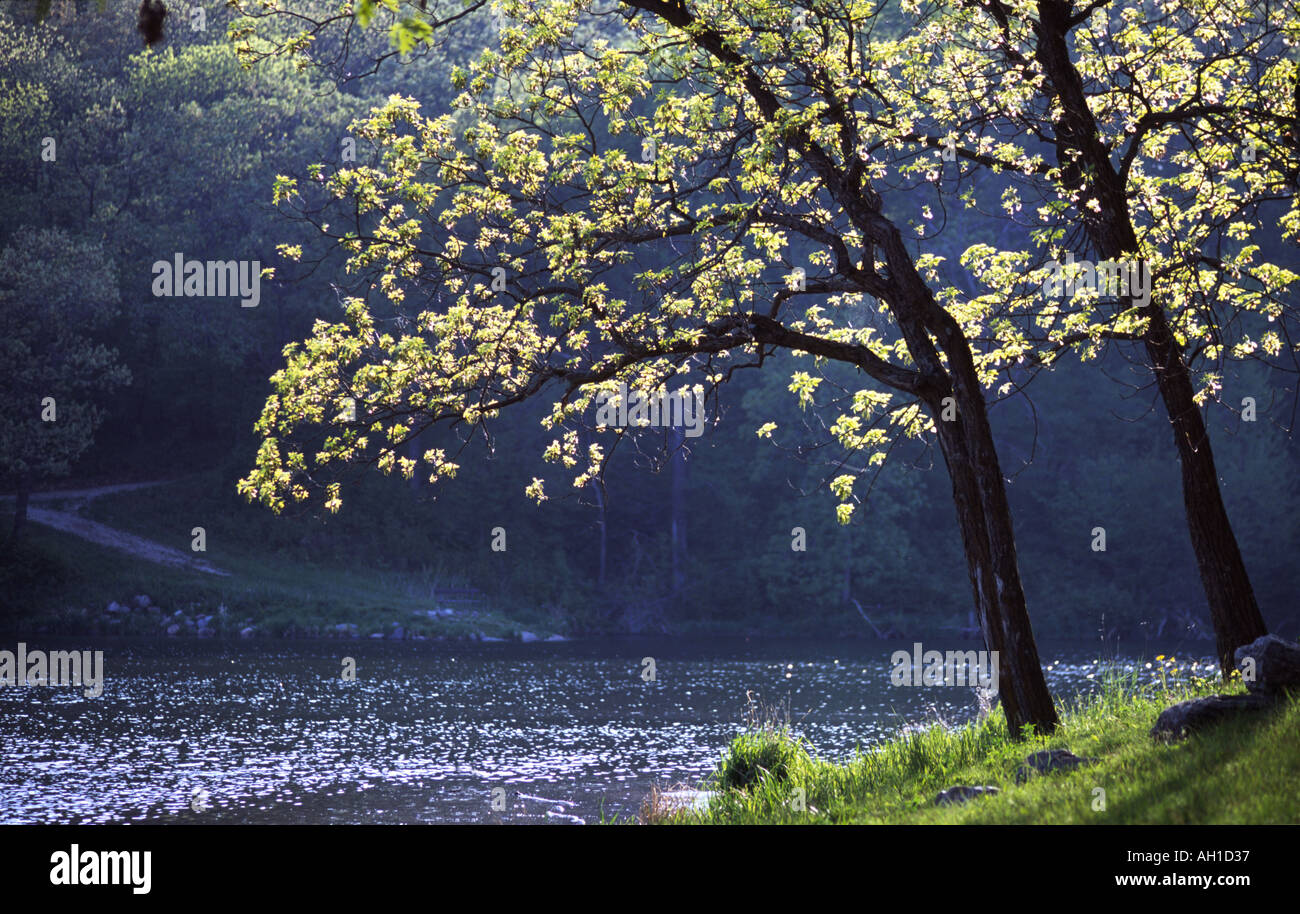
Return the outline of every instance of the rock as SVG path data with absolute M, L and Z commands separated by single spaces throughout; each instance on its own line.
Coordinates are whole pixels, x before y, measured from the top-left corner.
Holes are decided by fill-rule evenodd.
M 934 805 L 938 806 L 959 804 L 983 796 L 995 795 L 1000 792 L 998 787 L 990 785 L 976 786 L 957 785 L 942 791 L 935 798 Z
M 558 634 L 554 634 L 544 640 L 551 642 L 562 642 L 570 640 L 562 635 Z
M 1158 739 L 1177 740 L 1191 733 L 1243 713 L 1264 710 L 1275 706 L 1276 700 L 1274 696 L 1258 693 L 1249 693 L 1244 695 L 1217 695 L 1180 702 L 1162 711 L 1150 732 L 1151 736 Z
M 479 640 L 486 642 L 503 642 L 505 638 L 484 635 L 480 635 Z
M 255 627 L 249 626 L 240 630 L 239 637 L 246 639 L 254 637 L 256 633 Z
M 210 614 L 198 617 L 197 623 L 200 628 L 210 627 L 211 622 L 215 616 Z
M 129 611 L 128 607 L 119 604 L 114 600 L 107 605 L 105 612 L 109 614 L 117 614 L 130 612 Z
M 172 615 L 173 618 L 178 618 L 184 616 L 184 611 L 178 608 Z
M 522 631 L 520 634 L 520 640 L 525 643 L 534 642 L 541 640 L 537 634 L 527 631 Z
M 148 608 L 151 604 L 150 596 L 145 595 L 136 595 L 134 598 L 134 603 L 137 608 L 144 609 Z
M 372 639 L 382 639 L 386 636 L 381 632 L 375 632 L 368 635 Z
M 176 636 L 180 631 L 181 626 L 175 622 L 167 626 L 166 633 L 169 636 Z
M 1247 645 L 1237 648 L 1234 654 L 1237 669 L 1242 672 L 1243 682 L 1249 692 L 1270 695 L 1279 695 L 1291 689 L 1300 689 L 1300 645 L 1271 634 L 1260 637 Z M 1241 669 L 1248 659 L 1253 660 L 1253 669 Z
M 197 635 L 200 638 L 208 638 L 215 637 L 216 633 L 212 628 L 198 628 Z
M 404 640 L 405 636 L 405 629 L 399 625 L 395 625 L 388 637 L 392 640 Z
M 1078 757 L 1067 750 L 1058 749 L 1041 751 L 1028 756 L 1025 760 L 1025 764 L 1018 768 L 1016 774 L 1016 784 L 1024 784 L 1034 772 L 1044 774 L 1053 770 L 1073 770 L 1079 767 L 1095 763 L 1095 759 Z

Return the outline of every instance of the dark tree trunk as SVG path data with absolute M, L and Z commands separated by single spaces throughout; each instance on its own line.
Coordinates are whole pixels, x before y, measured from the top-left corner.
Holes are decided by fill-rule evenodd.
M 999 653 L 999 692 L 1012 737 L 1019 738 L 1024 727 L 1032 724 L 1038 734 L 1052 733 L 1060 722 L 1039 661 L 1019 572 L 1014 531 L 1002 473 L 970 345 L 958 322 L 936 301 L 913 265 L 897 228 L 891 224 L 878 235 L 899 294 L 895 315 L 914 361 L 926 376 L 945 381 L 923 397 L 933 416 L 950 477 L 977 610 L 987 649 Z M 943 420 L 945 394 L 954 397 L 956 418 Z M 945 367 L 933 344 L 937 342 L 948 359 Z
M 1149 323 L 1142 339 L 1172 427 L 1181 468 L 1185 510 L 1191 540 L 1214 626 L 1221 669 L 1225 674 L 1235 666 L 1234 649 L 1267 633 L 1222 499 L 1209 438 L 1194 397 L 1194 390 L 1185 360 L 1157 296 L 1141 310 Z M 1122 178 L 1115 169 L 1087 102 L 1079 72 L 1071 58 L 1067 37 L 1072 8 L 1059 0 L 1044 0 L 1039 4 L 1040 18 L 1036 55 L 1049 79 L 1063 111 L 1057 123 L 1057 157 L 1066 178 L 1085 196 L 1096 196 L 1101 203 L 1098 212 L 1080 211 L 1088 238 L 1101 258 L 1113 260 L 1134 256 L 1139 247 Z
M 987 650 L 997 651 L 999 663 L 999 693 L 1012 737 L 1019 738 L 1024 727 L 1032 724 L 1037 734 L 1053 733 L 1059 720 L 1041 668 L 1019 574 L 1013 528 L 1000 467 L 992 443 L 982 396 L 957 395 L 957 421 L 936 421 L 941 448 L 952 481 L 954 501 L 981 630 Z
M 1171 423 L 1181 468 L 1183 496 L 1189 532 L 1215 632 L 1217 653 L 1224 676 L 1235 667 L 1234 650 L 1268 633 L 1222 499 L 1217 470 L 1208 434 L 1194 398 L 1194 389 L 1185 364 L 1161 308 L 1150 307 L 1151 317 L 1144 343 Z

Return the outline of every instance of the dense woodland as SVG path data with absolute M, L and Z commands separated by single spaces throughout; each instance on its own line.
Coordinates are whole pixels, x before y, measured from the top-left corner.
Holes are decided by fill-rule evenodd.
M 310 337 L 315 320 L 338 321 L 362 280 L 345 269 L 347 255 L 314 225 L 348 218 L 340 201 L 274 202 L 277 175 L 312 182 L 311 166 L 343 167 L 352 122 L 397 93 L 417 101 L 425 118 L 451 111 L 453 67 L 468 67 L 498 36 L 487 6 L 398 55 L 384 27 L 323 30 L 308 67 L 291 53 L 241 61 L 227 33 L 239 12 L 208 3 L 204 30 L 192 29 L 186 6 L 172 11 L 162 43 L 143 47 L 134 4 L 56 2 L 38 23 L 38 4 L 5 3 L 0 16 L 0 342 L 5 351 L 0 444 L 6 491 L 152 479 L 182 480 L 180 514 L 199 513 L 211 529 L 292 564 L 380 569 L 417 578 L 435 572 L 486 592 L 502 606 L 542 607 L 571 632 L 717 631 L 863 635 L 975 628 L 970 582 L 944 460 L 932 435 L 898 436 L 878 466 L 827 439 L 833 386 L 852 392 L 864 379 L 852 366 L 827 364 L 820 389 L 801 388 L 791 375 L 810 370 L 810 358 L 780 348 L 709 396 L 709 426 L 698 439 L 647 428 L 612 453 L 601 480 L 579 487 L 550 483 L 544 505 L 526 496 L 530 481 L 551 471 L 542 455 L 556 434 L 542 424 L 552 406 L 545 398 L 513 406 L 486 430 L 433 427 L 403 445 L 406 454 L 463 447 L 456 478 L 435 483 L 351 469 L 349 495 L 336 514 L 313 499 L 274 515 L 235 490 L 257 458 L 262 436 L 254 429 L 287 345 Z M 1140 346 L 1111 339 L 1087 360 L 1071 349 L 1049 367 L 1019 372 L 1012 390 L 989 386 L 989 414 L 1007 486 L 1021 574 L 1036 637 L 1096 638 L 1101 631 L 1151 637 L 1212 632 L 1186 520 L 1169 420 Z M 1268 628 L 1295 634 L 1300 450 L 1294 435 L 1296 366 L 1289 343 L 1276 358 L 1204 359 L 1194 370 L 1218 376 L 1201 410 L 1214 446 L 1223 499 Z M 248 259 L 274 269 L 253 309 L 231 298 L 157 298 L 150 265 L 177 252 L 199 259 Z M 962 254 L 978 240 L 1007 249 L 1033 246 L 1028 227 L 954 205 L 917 253 L 942 259 L 939 284 L 977 295 L 981 282 Z M 59 573 L 59 556 L 39 555 L 21 532 L 6 550 L 2 576 L 11 619 L 59 596 L 32 577 Z M 68 390 L 64 416 L 90 430 L 39 456 L 23 453 L 44 385 Z M 847 524 L 830 487 L 847 461 L 860 468 Z M 900 187 L 885 195 L 885 210 L 906 223 L 924 189 Z M 89 384 L 59 373 L 40 353 L 57 349 L 92 370 Z M 1262 257 L 1296 268 L 1296 242 L 1274 234 Z M 1278 199 L 1259 208 L 1276 226 L 1289 205 Z M 634 281 L 631 268 L 601 275 L 607 287 Z M 509 533 L 504 556 L 488 548 L 495 526 Z M 360 139 L 356 159 L 370 161 L 382 144 Z M 54 163 L 40 156 L 46 136 L 58 142 Z M 806 533 L 806 551 L 790 548 L 796 526 Z M 1105 527 L 1106 551 L 1093 549 L 1096 527 Z M 1255 399 L 1254 422 L 1242 419 L 1245 397 Z M 182 519 L 174 535 L 183 543 L 192 523 Z M 283 245 L 301 245 L 301 257 L 285 257 Z M 299 3 L 323 13 L 338 4 Z

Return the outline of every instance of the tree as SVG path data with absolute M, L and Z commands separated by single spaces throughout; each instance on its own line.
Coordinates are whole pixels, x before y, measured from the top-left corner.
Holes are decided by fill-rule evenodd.
M 0 474 L 17 489 L 16 509 L 8 542 L 14 543 L 25 522 L 28 497 L 33 488 L 45 480 L 67 474 L 78 457 L 92 444 L 94 433 L 104 416 L 96 400 L 113 387 L 130 382 L 129 372 L 116 361 L 116 352 L 95 342 L 92 335 L 114 316 L 118 299 L 113 267 L 98 243 L 74 238 L 57 229 L 20 233 L 0 254 L 0 359 L 6 367 L 6 382 L 0 390 Z
M 1286 294 L 1300 276 L 1273 258 L 1296 259 L 1276 241 L 1294 242 L 1300 227 L 1293 180 L 1300 163 L 1300 112 L 1292 47 L 1300 31 L 1295 3 L 1263 4 L 1246 0 L 1168 0 L 1108 11 L 1106 3 L 1077 4 L 1066 0 L 960 0 L 926 6 L 894 51 L 906 64 L 873 79 L 873 89 L 888 100 L 878 121 L 882 134 L 933 150 L 946 148 L 955 164 L 938 184 L 961 187 L 972 169 L 986 169 L 999 177 L 962 192 L 971 208 L 1001 209 L 1005 217 L 1031 227 L 1035 251 L 976 244 L 962 258 L 993 290 L 966 305 L 988 328 L 991 356 L 1002 359 L 1008 379 L 1018 360 L 1049 361 L 1071 346 L 1094 356 L 1109 339 L 1138 345 L 1169 419 L 1181 469 L 1185 514 L 1224 669 L 1232 669 L 1234 650 L 1267 632 L 1222 498 L 1214 455 L 1201 409 L 1220 393 L 1224 360 L 1284 357 L 1294 371 L 1296 313 Z M 1146 291 L 1081 281 L 1067 301 L 1043 299 L 1044 278 L 1069 254 L 1092 264 L 1140 264 L 1150 277 Z
M 345 321 L 317 324 L 311 339 L 289 346 L 258 427 L 264 438 L 256 466 L 240 484 L 241 493 L 276 510 L 319 493 L 331 511 L 342 505 L 338 469 L 358 463 L 409 476 L 421 465 L 433 480 L 456 475 L 456 455 L 433 447 L 417 462 L 402 450 L 407 439 L 438 423 L 483 428 L 506 408 L 547 393 L 555 398 L 546 425 L 557 432 L 546 456 L 573 471 L 578 489 L 598 476 L 614 448 L 635 430 L 605 425 L 583 450 L 578 440 L 598 397 L 676 383 L 710 398 L 742 368 L 761 366 L 778 349 L 852 366 L 877 385 L 852 391 L 829 429 L 837 442 L 869 467 L 883 462 L 895 434 L 933 435 L 948 468 L 974 598 L 987 646 L 1001 655 L 1001 695 L 1011 732 L 1050 731 L 1058 719 L 1039 664 L 1019 576 L 1013 528 L 975 357 L 959 322 L 930 290 L 933 261 L 912 254 L 859 154 L 858 124 L 833 105 L 846 50 L 874 18 L 864 9 L 843 10 L 844 33 L 791 28 L 792 9 L 777 4 L 708 6 L 698 14 L 675 2 L 633 0 L 603 14 L 585 6 L 509 6 L 502 48 L 455 72 L 456 112 L 428 119 L 413 100 L 395 97 L 355 128 L 382 153 L 376 163 L 313 173 L 313 182 L 279 179 L 276 199 L 307 211 L 313 183 L 346 204 L 341 222 L 319 219 L 320 230 L 350 252 L 352 268 L 371 278 L 367 291 L 347 299 Z M 627 31 L 621 44 L 582 38 L 594 19 L 621 23 Z M 832 480 L 843 521 L 851 517 L 855 468 Z M 819 378 L 797 371 L 790 386 L 804 404 L 815 405 Z M 527 491 L 543 501 L 546 483 L 535 478 Z

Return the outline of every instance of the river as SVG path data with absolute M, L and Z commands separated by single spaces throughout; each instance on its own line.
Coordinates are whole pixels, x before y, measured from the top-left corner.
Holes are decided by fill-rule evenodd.
M 905 642 L 719 638 L 638 638 L 529 644 L 337 641 L 208 641 L 87 638 L 80 640 L 25 638 L 27 649 L 103 650 L 104 692 L 92 698 L 76 687 L 0 686 L 0 823 L 293 823 L 588 822 L 634 816 L 650 786 L 698 785 L 743 723 L 748 695 L 788 709 L 793 728 L 821 755 L 836 758 L 894 735 L 903 724 L 937 715 L 953 725 L 971 719 L 978 707 L 971 687 L 891 687 L 890 658 Z M 1053 693 L 1064 697 L 1095 687 L 1101 644 L 1045 643 L 1039 646 Z M 1211 643 L 1111 648 L 1103 657 L 1140 669 L 1159 652 L 1211 662 Z M 978 650 L 980 645 L 949 642 L 926 647 Z M 354 661 L 356 678 L 344 678 L 345 657 Z M 18 638 L 9 638 L 0 648 L 14 652 Z

